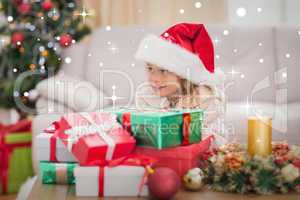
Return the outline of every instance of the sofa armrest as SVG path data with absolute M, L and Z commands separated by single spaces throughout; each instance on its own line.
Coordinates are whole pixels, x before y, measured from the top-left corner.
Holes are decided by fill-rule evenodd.
M 38 84 L 36 88 L 40 96 L 47 99 L 58 102 L 61 104 L 65 105 L 73 110 L 78 112 L 87 111 L 91 111 L 103 108 L 108 106 L 111 104 L 110 100 L 104 98 L 106 95 L 100 90 L 99 90 L 91 83 L 75 77 L 71 77 L 62 73 L 60 73 L 48 79 L 42 81 Z
M 74 110 L 66 105 L 61 103 L 60 102 L 49 99 L 42 97 L 38 99 L 36 103 L 37 114 L 41 115 L 42 114 L 60 114 L 74 112 Z

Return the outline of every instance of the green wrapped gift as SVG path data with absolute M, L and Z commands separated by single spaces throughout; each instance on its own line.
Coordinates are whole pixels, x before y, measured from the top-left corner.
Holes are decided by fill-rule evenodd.
M 160 149 L 168 147 L 191 144 L 201 141 L 201 135 L 203 116 L 203 109 L 185 109 L 177 110 L 173 109 L 167 110 L 154 110 L 152 109 L 138 110 L 131 108 L 126 108 L 110 109 L 112 108 L 104 110 L 114 113 L 118 116 L 118 120 L 127 130 L 131 131 L 137 141 L 137 145 L 142 146 L 149 146 L 154 147 Z
M 62 184 L 66 185 L 68 184 L 70 185 L 75 183 L 75 178 L 73 173 L 74 169 L 77 165 L 77 163 L 53 163 L 44 161 L 40 161 L 40 177 L 42 181 L 43 184 Z
M 31 154 L 31 142 L 32 138 L 31 131 L 31 121 L 25 119 L 18 122 L 14 124 L 5 126 L 0 124 L 0 193 L 17 193 L 20 187 L 29 177 L 33 176 L 33 172 Z

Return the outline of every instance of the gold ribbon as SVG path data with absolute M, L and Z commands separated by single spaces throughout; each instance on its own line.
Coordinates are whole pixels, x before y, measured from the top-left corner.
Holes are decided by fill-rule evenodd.
M 68 174 L 67 170 L 68 172 L 67 165 L 65 164 L 57 163 L 56 165 L 55 163 L 56 171 L 56 184 L 68 184 Z

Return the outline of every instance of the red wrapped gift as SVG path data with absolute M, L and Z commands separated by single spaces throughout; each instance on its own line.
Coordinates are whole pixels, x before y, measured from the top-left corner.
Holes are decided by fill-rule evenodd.
M 80 165 L 101 165 L 108 161 L 129 155 L 135 149 L 135 140 L 117 121 L 117 116 L 113 114 L 102 112 L 94 112 L 90 113 L 76 113 L 63 116 L 57 124 L 58 132 L 58 136 L 68 149 L 77 159 Z
M 72 155 L 72 153 L 68 151 L 64 144 L 62 142 L 58 137 L 58 131 L 56 131 L 58 123 L 54 122 L 52 125 L 47 128 L 41 133 L 37 135 L 36 140 L 36 146 L 38 150 L 37 153 L 37 159 L 40 161 L 61 162 L 77 162 L 76 158 Z
M 110 161 L 104 166 L 86 166 L 88 167 L 77 166 L 74 171 L 76 182 L 76 196 L 98 196 L 100 197 L 115 196 L 127 197 L 132 196 L 148 196 L 148 188 L 146 184 L 148 176 L 152 170 L 152 165 L 157 161 L 154 158 L 142 155 L 135 155 L 131 154 L 122 158 Z
M 199 156 L 208 150 L 214 140 L 214 136 L 209 136 L 203 140 L 199 143 L 187 146 L 183 146 L 171 148 L 160 150 L 152 148 L 140 147 L 136 147 L 134 154 L 141 155 L 150 156 L 157 159 L 157 161 L 154 166 L 157 167 L 168 167 L 176 171 L 180 177 L 186 174 L 189 169 L 199 166 Z

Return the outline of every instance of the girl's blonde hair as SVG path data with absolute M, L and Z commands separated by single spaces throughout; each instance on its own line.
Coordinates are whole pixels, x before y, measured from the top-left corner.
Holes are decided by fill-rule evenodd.
M 192 95 L 197 94 L 198 85 L 193 83 L 190 81 L 186 79 L 182 78 L 180 80 L 180 85 L 182 94 L 185 95 Z
M 188 80 L 184 78 L 180 78 L 179 83 L 181 91 L 181 95 L 190 97 L 192 98 L 188 98 L 190 104 L 193 105 L 200 105 L 199 90 L 199 85 L 195 84 Z M 170 107 L 175 107 L 179 101 L 180 100 L 180 96 L 174 95 L 176 96 L 168 97 L 169 104 L 170 102 Z M 204 87 L 212 93 L 213 92 L 212 88 L 206 85 L 203 85 Z

